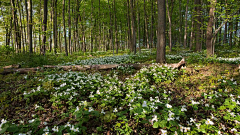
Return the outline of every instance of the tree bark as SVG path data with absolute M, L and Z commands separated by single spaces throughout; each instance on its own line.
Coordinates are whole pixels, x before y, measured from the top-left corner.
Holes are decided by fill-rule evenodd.
M 213 36 L 212 29 L 214 21 L 214 15 L 215 7 L 217 0 L 211 0 L 210 2 L 211 6 L 209 11 L 209 15 L 210 17 L 208 22 L 207 31 L 206 43 L 207 51 L 207 57 L 209 57 L 213 55 L 214 54 L 213 43 Z
M 72 50 L 70 49 L 72 49 L 71 40 L 71 11 L 70 13 L 71 5 L 71 1 L 69 0 L 68 5 L 68 44 L 69 48 L 68 49 L 70 54 L 72 54 Z
M 172 28 L 171 17 L 170 13 L 169 8 L 168 0 L 166 0 L 167 11 L 169 24 L 169 32 L 168 30 L 169 38 L 169 47 L 170 51 L 169 49 L 170 53 L 172 50 Z
M 57 33 L 58 35 L 57 30 L 57 0 L 53 0 L 53 34 L 54 48 L 54 52 L 56 55 L 58 46 L 57 43 Z
M 132 40 L 131 51 L 135 53 L 133 54 L 136 54 L 136 35 L 135 22 L 135 18 L 134 11 L 135 13 L 134 8 L 134 4 L 133 0 L 130 0 L 130 4 L 131 18 L 131 32 Z
M 165 33 L 166 25 L 166 11 L 165 0 L 157 0 L 158 10 L 158 23 L 157 40 L 157 52 L 156 63 L 164 63 L 166 62 L 165 53 L 166 49 L 165 51 L 166 43 Z
M 42 43 L 41 54 L 44 55 L 45 55 L 46 49 L 46 38 L 47 32 L 46 34 L 47 26 L 47 16 L 48 10 L 47 6 L 48 0 L 44 0 L 44 11 L 43 24 L 42 29 L 43 33 L 42 38 Z
M 184 38 L 184 48 L 188 47 L 187 46 L 187 25 L 188 19 L 187 21 L 188 12 L 188 8 L 189 0 L 187 0 L 186 8 L 185 15 L 185 25 Z
M 146 8 L 146 0 L 144 0 L 144 21 L 145 31 L 145 35 L 146 47 L 149 48 L 150 48 L 149 42 L 148 29 L 148 22 Z
M 201 32 L 200 27 L 201 29 L 201 12 L 200 14 L 201 10 L 201 0 L 195 0 L 195 13 L 196 11 L 195 20 L 196 20 L 194 24 L 195 24 L 196 33 L 195 37 L 196 35 L 196 51 L 200 52 L 202 49 L 201 43 L 199 42 L 201 38 Z
M 12 12 L 13 19 L 14 31 L 15 44 L 16 48 L 15 46 L 16 52 L 21 52 L 21 37 L 19 29 L 18 21 L 17 16 L 17 12 L 15 2 L 14 0 L 11 0 Z
M 65 0 L 62 1 L 63 7 L 62 11 L 63 9 L 63 29 L 64 35 L 64 39 L 65 51 L 67 57 L 68 55 L 68 49 L 66 36 L 66 32 L 65 19 Z
M 117 23 L 117 17 L 116 13 L 117 15 L 116 10 L 116 1 L 114 0 L 114 19 L 115 33 L 115 42 L 116 50 L 116 54 L 118 54 L 118 45 L 119 47 L 118 42 L 118 36 Z
M 33 53 L 32 37 L 32 22 L 33 24 L 32 19 L 32 0 L 28 0 L 28 16 L 29 14 L 28 19 L 28 38 L 29 50 L 30 48 L 29 52 L 32 53 Z

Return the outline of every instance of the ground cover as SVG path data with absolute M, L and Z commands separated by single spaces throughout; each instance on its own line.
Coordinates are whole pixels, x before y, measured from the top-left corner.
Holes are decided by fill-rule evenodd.
M 96 71 L 80 72 L 71 72 L 55 71 L 49 70 L 45 72 L 37 72 L 36 74 L 20 75 L 16 73 L 5 76 L 1 76 L 0 88 L 1 92 L 1 129 L 0 133 L 45 134 L 61 134 L 65 133 L 76 134 L 160 134 L 228 134 L 237 134 L 240 130 L 240 117 L 239 112 L 240 90 L 239 85 L 240 81 L 238 64 L 234 63 L 230 64 L 227 62 L 220 63 L 219 61 L 207 61 L 203 59 L 201 64 L 196 64 L 193 59 L 204 57 L 204 54 L 192 54 L 190 52 L 188 56 L 179 55 L 179 57 L 173 57 L 177 54 L 167 56 L 168 60 L 175 61 L 183 57 L 187 57 L 188 64 L 187 67 L 193 70 L 182 69 L 181 71 L 172 69 L 166 65 L 162 66 L 157 65 L 137 71 L 129 67 L 120 67 L 115 70 L 111 70 L 100 72 Z M 116 61 L 121 57 L 125 56 L 117 56 Z M 102 64 L 104 58 L 100 58 Z M 148 60 L 149 63 L 155 60 Z M 112 57 L 112 61 L 116 60 Z M 142 60 L 145 58 L 138 58 Z

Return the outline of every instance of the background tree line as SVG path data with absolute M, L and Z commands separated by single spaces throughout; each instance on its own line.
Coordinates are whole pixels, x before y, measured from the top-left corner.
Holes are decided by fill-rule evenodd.
M 171 52 L 173 46 L 182 46 L 197 51 L 207 48 L 209 56 L 213 54 L 215 46 L 235 46 L 239 45 L 239 24 L 240 2 L 236 0 L 158 0 L 159 6 L 156 0 L 9 0 L 2 0 L 0 3 L 1 7 L 0 11 L 0 40 L 2 45 L 12 47 L 18 53 L 23 53 L 28 52 L 33 53 L 38 53 L 43 55 L 47 52 L 59 53 L 64 52 L 68 55 L 80 51 L 84 52 L 89 51 L 103 51 L 112 50 L 114 54 L 121 50 L 129 49 L 136 54 L 139 48 L 156 48 L 158 31 L 162 27 L 157 25 L 162 18 L 158 14 L 159 12 L 158 7 L 162 5 L 166 10 L 165 16 L 166 20 L 166 44 Z

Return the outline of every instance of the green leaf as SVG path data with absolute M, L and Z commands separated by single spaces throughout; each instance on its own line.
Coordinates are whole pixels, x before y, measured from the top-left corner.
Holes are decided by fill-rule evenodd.
M 4 126 L 3 126 L 1 131 L 0 129 L 0 134 L 2 134 L 6 131 L 9 126 L 8 124 L 4 124 Z
M 158 122 L 156 122 L 153 124 L 153 128 L 158 128 L 159 125 Z
M 166 127 L 167 121 L 166 120 L 162 120 L 159 124 L 160 127 L 162 128 Z
M 12 125 L 8 127 L 7 130 L 9 132 L 13 132 L 14 133 L 20 130 L 18 128 L 16 125 Z

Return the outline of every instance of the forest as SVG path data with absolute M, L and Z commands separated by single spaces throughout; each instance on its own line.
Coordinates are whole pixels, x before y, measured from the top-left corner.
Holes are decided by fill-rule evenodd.
M 181 135 L 186 134 L 216 134 L 220 135 L 231 134 L 240 135 L 240 20 L 240 1 L 236 0 L 0 0 L 0 7 L 0 134 L 13 134 L 26 135 L 37 134 L 41 135 L 116 134 L 143 134 Z

